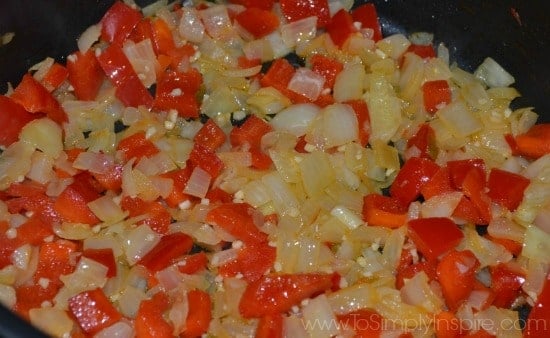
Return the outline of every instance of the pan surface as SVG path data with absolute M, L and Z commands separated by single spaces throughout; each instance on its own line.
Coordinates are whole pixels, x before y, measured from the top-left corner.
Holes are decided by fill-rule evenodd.
M 445 0 L 432 1 L 415 0 L 379 0 L 375 1 L 356 1 L 356 4 L 372 2 L 376 5 L 383 29 L 384 35 L 422 31 L 434 33 L 436 44 L 443 42 L 450 49 L 451 61 L 457 62 L 464 69 L 472 71 L 488 56 L 492 57 L 516 78 L 514 85 L 523 96 L 514 102 L 515 107 L 533 106 L 540 117 L 539 122 L 550 122 L 550 68 L 546 59 L 550 53 L 550 27 L 546 15 L 550 9 L 550 2 L 543 0 L 524 1 L 520 0 Z M 7 82 L 17 85 L 25 71 L 32 65 L 49 56 L 63 62 L 66 55 L 76 49 L 76 40 L 81 32 L 90 25 L 97 22 L 114 1 L 112 0 L 3 0 L 0 3 L 0 35 L 10 32 L 16 33 L 13 40 L 0 48 L 0 92 L 5 92 Z M 33 328 L 0 306 L 0 337 L 41 337 Z M 154 1 L 146 0 L 136 0 L 138 5 L 143 6 Z

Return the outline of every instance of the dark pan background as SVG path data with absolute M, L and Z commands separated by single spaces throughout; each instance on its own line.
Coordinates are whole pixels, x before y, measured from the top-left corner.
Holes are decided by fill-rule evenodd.
M 550 122 L 550 26 L 549 21 L 550 1 L 539 0 L 374 0 L 376 5 L 385 35 L 398 32 L 407 33 L 422 31 L 435 33 L 435 43 L 444 42 L 450 49 L 451 61 L 455 61 L 464 69 L 472 71 L 488 56 L 492 57 L 516 78 L 515 86 L 523 96 L 513 102 L 514 107 L 533 107 L 540 116 L 539 122 Z M 66 55 L 77 49 L 76 40 L 81 32 L 90 25 L 97 22 L 114 0 L 0 0 L 0 34 L 15 32 L 15 37 L 8 45 L 0 46 L 0 92 L 5 92 L 7 82 L 17 85 L 25 71 L 48 55 L 64 63 Z M 34 330 L 0 306 L 0 337 L 38 337 Z M 154 1 L 148 0 L 135 0 L 139 5 L 143 6 Z M 355 1 L 360 4 L 368 1 Z

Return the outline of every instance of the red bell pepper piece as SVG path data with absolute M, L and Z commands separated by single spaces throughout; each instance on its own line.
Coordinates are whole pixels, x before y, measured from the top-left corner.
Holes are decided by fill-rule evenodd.
M 125 54 L 120 46 L 112 44 L 100 53 L 97 59 L 101 67 L 111 82 L 116 87 L 115 96 L 126 106 L 131 106 L 136 107 L 142 105 L 147 107 L 151 107 L 153 102 L 152 96 L 142 83 Z
M 312 16 L 317 17 L 317 28 L 322 28 L 326 26 L 330 20 L 330 12 L 327 0 L 281 0 L 280 4 L 282 12 L 285 17 L 289 22 L 293 22 L 302 19 Z
M 233 196 L 227 192 L 218 187 L 214 187 L 214 188 L 209 189 L 205 197 L 209 199 L 210 203 L 228 203 L 233 201 Z
M 151 229 L 160 234 L 165 234 L 167 232 L 172 220 L 171 216 L 167 209 L 158 201 L 152 201 L 150 202 L 144 201 L 138 197 L 134 198 L 127 196 L 121 200 L 121 208 L 129 212 L 129 217 L 133 217 L 141 215 L 146 215 L 148 216 L 137 224 L 147 224 Z
M 117 266 L 112 248 L 108 248 L 94 249 L 90 248 L 82 251 L 82 256 L 93 260 L 107 267 L 108 269 L 106 277 L 108 278 L 115 277 L 117 273 Z
M 54 209 L 63 219 L 69 222 L 81 223 L 93 225 L 99 222 L 99 220 L 95 214 L 91 211 L 87 204 L 92 201 L 100 197 L 97 187 L 93 185 L 93 179 L 90 174 L 84 172 L 75 176 L 73 183 L 66 187 L 54 202 Z
M 261 9 L 268 10 L 272 9 L 273 5 L 276 1 L 274 0 L 229 0 L 229 3 L 238 4 L 242 5 L 248 8 L 253 7 L 259 8 Z
M 423 123 L 418 130 L 414 136 L 410 138 L 407 142 L 407 149 L 414 147 L 420 151 L 420 157 L 424 157 L 434 159 L 435 157 L 436 146 L 435 137 L 435 133 L 431 127 L 428 123 Z
M 435 260 L 443 254 L 456 247 L 464 237 L 463 233 L 453 221 L 448 218 L 442 217 L 435 217 L 431 218 L 421 218 L 408 221 L 408 236 L 415 244 L 418 250 L 429 260 Z
M 421 189 L 421 193 L 425 200 L 435 196 L 446 193 L 456 191 L 454 187 L 452 186 L 451 179 L 448 167 L 444 166 L 439 168 L 438 170 L 431 178 Z
M 302 300 L 332 288 L 333 284 L 333 275 L 321 273 L 303 273 L 299 274 L 271 274 L 262 276 L 259 280 L 249 284 L 242 295 L 239 305 L 239 312 L 245 318 L 260 318 L 266 315 L 272 315 L 288 311 L 295 305 L 299 304 Z
M 543 124 L 538 124 L 533 126 L 526 132 L 515 137 L 515 141 L 517 148 L 518 153 L 524 156 L 536 159 L 550 153 L 550 123 Z
M 402 205 L 396 198 L 381 195 L 373 193 L 364 196 L 363 201 L 362 217 L 364 221 L 366 221 L 368 225 L 375 226 L 382 226 L 390 228 L 397 228 L 405 224 L 407 217 L 407 208 Z
M 140 20 L 136 25 L 130 34 L 127 39 L 135 42 L 136 43 L 140 42 L 144 40 L 149 39 L 153 42 L 154 39 L 153 34 L 153 29 L 151 19 L 147 17 Z M 152 43 L 155 54 L 158 55 L 158 52 L 154 43 Z
M 208 258 L 205 252 L 200 252 L 198 253 L 184 256 L 182 259 L 177 262 L 177 266 L 178 270 L 182 273 L 191 275 L 203 270 L 206 269 L 208 262 Z
M 276 256 L 276 248 L 269 245 L 267 241 L 255 244 L 247 244 L 240 248 L 236 259 L 225 264 L 218 269 L 221 276 L 232 277 L 242 273 L 244 279 L 250 282 L 257 280 L 268 271 L 273 266 Z
M 201 290 L 192 290 L 187 293 L 189 308 L 188 315 L 186 319 L 185 329 L 180 336 L 186 338 L 200 337 L 207 332 L 212 316 L 211 312 L 212 304 L 209 294 Z
M 23 77 L 18 86 L 16 87 L 11 95 L 12 100 L 22 106 L 26 110 L 31 113 L 44 113 L 48 117 L 57 123 L 61 124 L 67 121 L 67 116 L 60 104 L 50 92 L 39 82 L 31 75 L 27 72 Z
M 489 190 L 487 194 L 492 200 L 506 207 L 511 211 L 514 211 L 519 205 L 523 199 L 524 192 L 530 183 L 529 179 L 521 175 L 495 168 L 490 171 L 487 185 L 488 185 Z
M 382 39 L 382 34 L 381 27 L 375 5 L 371 3 L 367 3 L 355 8 L 352 12 L 352 17 L 355 22 L 361 22 L 363 28 L 368 28 L 373 29 L 373 39 L 375 42 Z
M 442 311 L 434 315 L 434 327 L 437 338 L 456 338 L 461 337 L 464 333 L 462 329 L 461 329 L 464 325 L 460 323 L 460 320 L 455 316 L 453 312 L 447 311 Z
M 77 248 L 76 244 L 65 240 L 60 240 L 53 242 L 48 242 L 44 243 L 40 246 L 39 255 L 38 266 L 33 278 L 36 284 L 41 278 L 45 278 L 49 280 L 49 282 L 60 288 L 63 284 L 59 278 L 60 276 L 72 273 L 75 267 L 71 263 L 72 259 L 72 255 L 76 252 Z
M 472 169 L 467 173 L 465 177 L 462 185 L 464 193 L 470 200 L 479 213 L 480 216 L 483 222 L 477 224 L 487 224 L 491 221 L 492 215 L 490 204 L 491 202 L 485 191 L 486 184 L 485 179 L 485 172 L 482 172 L 476 169 Z
M 246 244 L 251 244 L 251 245 L 267 241 L 267 234 L 261 232 L 254 222 L 251 213 L 253 209 L 251 206 L 245 203 L 227 203 L 216 206 L 206 214 L 206 222 L 220 226 L 226 231 L 237 238 L 241 240 Z
M 173 337 L 173 328 L 164 318 L 164 313 L 170 308 L 170 302 L 168 296 L 162 292 L 158 292 L 153 295 L 151 299 L 145 300 L 141 302 L 134 322 L 135 333 L 137 338 L 166 337 Z
M 420 196 L 421 189 L 435 174 L 440 168 L 436 163 L 429 159 L 416 157 L 414 157 L 406 161 L 397 175 L 390 189 L 390 195 L 398 199 L 404 206 L 408 206 L 413 201 Z
M 324 87 L 332 89 L 334 85 L 336 77 L 344 68 L 342 63 L 334 59 L 328 57 L 321 54 L 315 54 L 310 58 L 311 67 L 312 71 L 318 74 L 323 76 L 325 79 Z
M 258 324 L 255 335 L 255 338 L 283 338 L 283 318 L 282 314 L 275 314 L 273 315 L 267 315 L 260 318 Z
M 159 271 L 175 263 L 177 259 L 188 253 L 192 249 L 193 241 L 191 237 L 183 233 L 174 233 L 163 236 L 158 244 L 154 247 L 143 257 L 136 263 L 142 265 L 150 271 L 154 273 Z
M 260 118 L 255 115 L 250 115 L 246 120 L 241 126 L 237 126 L 232 129 L 229 136 L 231 144 L 235 147 L 242 146 L 246 144 L 253 148 L 261 148 L 261 140 L 264 135 L 269 132 L 273 130 L 271 126 L 267 122 Z
M 0 95 L 0 124 L 2 128 L 0 132 L 0 145 L 6 147 L 7 147 L 18 140 L 21 129 L 29 122 L 38 116 L 27 111 L 20 105 L 12 100 L 10 97 Z
M 68 71 L 66 67 L 56 62 L 54 62 L 48 71 L 45 75 L 41 82 L 46 89 L 51 92 L 59 87 L 68 77 Z
M 428 113 L 433 114 L 442 107 L 440 106 L 451 102 L 451 93 L 449 85 L 446 80 L 435 80 L 431 81 L 425 82 L 422 86 L 424 105 L 425 108 Z
M 475 255 L 470 250 L 460 251 L 453 250 L 442 257 L 437 267 L 437 277 L 440 283 L 447 306 L 452 310 L 456 310 L 469 296 L 474 287 L 475 281 L 475 274 L 480 264 Z
M 170 178 L 173 182 L 173 187 L 171 192 L 165 199 L 166 203 L 171 207 L 178 207 L 180 203 L 186 201 L 190 201 L 192 197 L 188 195 L 183 192 L 190 177 L 192 172 L 192 169 L 189 165 L 184 168 L 169 172 L 162 175 L 161 176 L 165 178 Z
M 495 297 L 493 301 L 493 305 L 498 307 L 509 308 L 517 297 L 521 294 L 521 288 L 525 280 L 525 273 L 517 268 L 505 263 L 501 263 L 496 266 L 490 268 L 489 270 L 491 274 L 491 289 L 494 293 Z
M 355 331 L 354 337 L 359 338 L 379 338 L 383 332 L 384 324 L 384 319 L 380 314 L 373 310 L 367 309 L 360 309 L 341 315 L 337 315 L 338 322 L 346 331 L 351 330 Z
M 153 103 L 153 109 L 161 111 L 168 111 L 175 108 L 179 116 L 186 118 L 197 118 L 199 115 L 199 104 L 196 97 L 202 83 L 202 77 L 198 70 L 192 68 L 186 72 L 167 71 L 158 79 L 155 99 Z
M 191 152 L 189 158 L 188 162 L 194 167 L 199 167 L 205 171 L 210 175 L 213 180 L 219 176 L 224 167 L 224 164 L 215 152 L 210 150 L 203 146 L 199 143 L 195 143 Z
M 433 45 L 422 45 L 412 44 L 408 47 L 407 51 L 415 54 L 419 56 L 424 59 L 427 59 L 436 57 L 435 49 L 434 49 Z
M 550 317 L 550 277 L 548 275 L 541 292 L 538 296 L 535 304 L 532 309 L 528 317 L 524 331 L 524 338 L 544 338 L 550 336 L 550 327 L 548 320 Z
M 427 275 L 430 280 L 435 280 L 437 277 L 436 267 L 437 269 L 437 261 L 422 261 L 412 264 L 406 265 L 397 269 L 396 280 L 396 288 L 400 289 L 405 285 L 405 280 L 413 278 L 417 274 L 422 271 Z
M 465 196 L 463 196 L 453 212 L 452 216 L 461 219 L 470 223 L 481 225 L 485 224 L 485 220 L 478 209 L 470 199 Z
M 131 33 L 136 25 L 139 23 L 142 18 L 141 12 L 120 1 L 116 1 L 103 16 L 101 20 L 101 38 L 105 41 L 119 45 L 121 45 Z
M 144 131 L 139 131 L 122 139 L 117 146 L 117 150 L 121 151 L 124 155 L 124 160 L 129 160 L 136 157 L 137 161 L 143 157 L 151 157 L 159 152 L 159 150 L 153 142 L 146 138 L 146 135 Z
M 53 303 L 53 299 L 59 291 L 59 287 L 53 283 L 49 283 L 45 288 L 38 284 L 15 286 L 16 298 L 16 303 L 13 309 L 19 315 L 28 320 L 30 320 L 28 313 L 30 309 L 36 308 L 40 308 L 44 302 L 48 301 Z
M 506 250 L 507 250 L 515 256 L 519 256 L 523 248 L 523 243 L 514 240 L 503 238 L 499 238 L 493 237 L 488 234 L 485 234 L 484 237 L 490 240 L 495 243 L 499 244 L 506 248 Z
M 94 173 L 92 174 L 98 183 L 102 186 L 104 190 L 120 191 L 122 184 L 122 174 L 123 166 L 120 164 L 116 164 L 111 167 L 104 173 Z
M 266 73 L 261 78 L 260 82 L 263 87 L 273 87 L 280 91 L 284 93 L 290 81 L 294 75 L 295 71 L 294 67 L 291 65 L 289 61 L 283 58 L 281 58 L 273 61 Z
M 455 189 L 462 190 L 463 188 L 463 182 L 465 178 L 469 171 L 473 169 L 477 171 L 480 175 L 484 177 L 486 168 L 485 165 L 484 160 L 479 158 L 473 159 L 459 160 L 447 161 L 447 167 L 449 168 L 449 172 L 452 184 Z
M 332 41 L 340 48 L 342 48 L 344 44 L 350 36 L 358 31 L 354 24 L 354 21 L 351 14 L 344 9 L 340 9 L 337 13 L 333 15 L 331 19 L 325 28 L 329 35 Z
M 367 104 L 364 100 L 352 100 L 344 103 L 350 105 L 353 109 L 355 113 L 358 123 L 358 127 L 359 131 L 358 132 L 359 142 L 363 147 L 367 145 L 369 141 L 371 130 L 370 119 L 370 115 Z
M 252 160 L 251 167 L 252 167 L 259 170 L 266 170 L 270 168 L 273 163 L 270 156 L 261 151 L 259 148 L 250 148 L 249 151 L 251 155 L 251 162 Z
M 173 38 L 171 29 L 168 25 L 163 19 L 158 18 L 151 21 L 152 35 L 152 41 L 155 53 L 158 55 L 161 54 L 166 54 L 176 48 Z
M 112 304 L 107 296 L 106 296 L 100 288 L 89 291 L 84 291 L 70 298 L 68 302 L 69 311 L 76 320 L 79 325 L 84 332 L 91 335 L 95 334 L 103 329 L 112 325 L 120 320 L 122 316 Z
M 279 25 L 279 20 L 277 16 L 272 11 L 268 10 L 261 9 L 256 7 L 250 7 L 239 13 L 235 18 L 239 25 L 245 29 L 248 32 L 253 35 L 256 39 L 261 38 L 271 33 L 277 29 Z
M 68 79 L 74 89 L 74 93 L 79 100 L 90 101 L 95 99 L 103 82 L 105 76 L 101 67 L 95 55 L 94 51 L 90 48 L 86 53 L 76 52 L 67 58 Z
M 224 144 L 227 138 L 225 133 L 212 119 L 208 119 L 208 120 L 201 128 L 194 137 L 193 141 L 200 144 L 209 150 L 214 151 Z

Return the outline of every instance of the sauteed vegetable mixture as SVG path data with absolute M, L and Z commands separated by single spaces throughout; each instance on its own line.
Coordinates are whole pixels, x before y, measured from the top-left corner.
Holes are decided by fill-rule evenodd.
M 512 86 L 515 80 L 490 56 L 471 74 L 453 63 L 445 44 L 434 45 L 431 33 L 383 36 L 374 4 L 352 7 L 352 1 L 302 0 L 233 0 L 223 4 L 199 1 L 170 4 L 163 0 L 141 9 L 130 1 L 116 1 L 97 24 L 86 29 L 64 64 L 49 58 L 36 65 L 0 98 L 0 298 L 2 303 L 50 335 L 61 337 L 443 337 L 549 337 L 550 329 L 550 124 L 536 124 L 537 114 L 530 108 L 510 109 L 510 102 L 520 95 Z M 518 309 L 531 309 L 529 316 L 520 318 Z

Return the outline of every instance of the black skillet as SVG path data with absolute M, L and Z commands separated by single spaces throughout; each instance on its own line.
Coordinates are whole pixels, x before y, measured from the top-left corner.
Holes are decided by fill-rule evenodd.
M 455 61 L 463 68 L 472 72 L 488 55 L 492 57 L 515 77 L 516 81 L 514 85 L 523 96 L 512 103 L 516 107 L 532 106 L 540 116 L 539 122 L 550 122 L 550 68 L 548 64 L 550 52 L 550 26 L 547 15 L 550 9 L 550 3 L 545 0 L 382 0 L 375 1 L 385 35 L 398 32 L 407 33 L 422 31 L 434 33 L 436 43 L 443 42 L 450 48 L 451 61 Z M 76 49 L 76 40 L 80 33 L 91 24 L 96 23 L 114 0 L 0 0 L 0 35 L 9 32 L 14 32 L 15 36 L 9 44 L 0 47 L 0 92 L 5 92 L 7 81 L 17 85 L 25 71 L 48 55 L 63 62 L 66 55 Z M 40 337 L 38 332 L 4 308 L 0 306 L 0 337 Z M 136 0 L 137 4 L 143 6 L 154 1 L 148 0 Z M 359 0 L 356 4 L 368 2 Z

